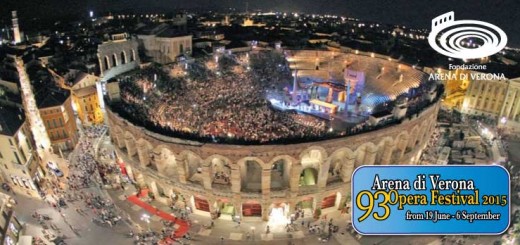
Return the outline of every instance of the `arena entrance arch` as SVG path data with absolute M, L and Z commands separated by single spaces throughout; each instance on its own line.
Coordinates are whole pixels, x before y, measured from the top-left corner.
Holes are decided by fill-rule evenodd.
M 338 193 L 334 193 L 323 198 L 320 205 L 322 210 L 324 209 L 331 208 L 338 208 L 341 200 L 341 193 L 337 192 Z
M 171 188 L 167 191 L 166 195 L 168 196 L 169 200 L 169 205 L 172 207 L 179 207 L 179 203 L 178 202 L 180 199 L 180 194 L 176 192 L 173 188 Z
M 254 201 L 250 201 L 242 204 L 242 215 L 245 217 L 262 217 L 262 207 L 260 203 Z
M 163 203 L 167 203 L 168 201 L 168 199 L 162 186 L 155 181 L 151 181 L 149 185 L 150 190 L 153 194 L 154 199 Z
M 304 217 L 311 217 L 313 212 L 314 206 L 314 198 L 312 197 L 304 197 L 302 200 L 296 203 L 296 209 L 301 210 L 304 212 Z
M 227 199 L 217 199 L 213 205 L 213 206 L 217 213 L 217 218 L 227 220 L 233 220 L 233 218 L 236 214 L 236 210 L 233 204 Z
M 269 218 L 269 224 L 274 226 L 277 225 L 285 225 L 289 223 L 290 223 L 290 221 L 288 217 L 289 211 L 289 205 L 285 203 L 274 203 L 270 205 Z
M 191 198 L 192 206 L 194 207 L 194 211 L 201 211 L 209 213 L 210 212 L 209 203 L 204 197 L 196 195 L 193 195 Z

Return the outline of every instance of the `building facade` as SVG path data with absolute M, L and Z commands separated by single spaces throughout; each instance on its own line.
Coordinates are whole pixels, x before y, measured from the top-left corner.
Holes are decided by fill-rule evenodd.
M 97 90 L 95 86 L 90 86 L 73 91 L 73 101 L 79 118 L 83 124 L 99 124 L 103 123 L 103 115 L 98 98 Z
M 103 123 L 103 113 L 100 105 L 98 93 L 96 86 L 96 84 L 101 81 L 99 77 L 92 74 L 85 73 L 78 70 L 71 70 L 63 76 L 58 75 L 55 71 L 50 72 L 61 87 L 70 91 L 72 95 L 73 109 L 76 113 L 82 124 L 98 124 Z
M 520 78 L 514 78 L 516 79 L 500 80 L 473 80 L 469 81 L 469 85 L 465 93 L 461 111 L 468 114 L 486 116 L 496 119 L 499 127 L 504 129 L 506 133 L 520 133 Z
M 509 82 L 506 80 L 471 80 L 467 88 L 462 107 L 462 112 L 465 113 L 475 115 L 482 115 L 492 117 L 496 117 L 500 115 L 503 106 L 506 101 L 506 97 L 509 87 Z
M 112 35 L 111 40 L 104 42 L 98 46 L 98 52 L 97 52 L 100 70 L 100 76 L 103 81 L 107 81 L 111 78 L 117 75 L 136 68 L 140 64 L 140 60 L 138 52 L 138 41 L 129 37 L 125 32 L 121 34 Z
M 73 110 L 72 107 L 72 98 L 69 91 L 63 90 L 60 93 L 56 92 L 51 94 L 45 99 L 43 101 L 39 101 L 39 106 L 38 106 L 42 120 L 44 124 L 48 135 L 51 141 L 51 144 L 56 153 L 60 150 L 69 150 L 73 149 L 79 140 L 78 133 Z
M 342 138 L 308 143 L 281 145 L 260 145 L 256 146 L 238 145 L 207 144 L 163 136 L 134 125 L 108 109 L 108 122 L 111 129 L 110 135 L 117 149 L 118 163 L 125 178 L 142 188 L 148 188 L 156 199 L 170 205 L 187 206 L 198 213 L 208 215 L 220 214 L 224 217 L 239 216 L 243 218 L 264 220 L 286 218 L 298 207 L 311 212 L 325 212 L 345 208 L 350 202 L 351 177 L 355 168 L 362 165 L 389 164 L 416 164 L 434 129 L 440 105 L 437 101 L 421 112 L 397 125 L 374 131 Z
M 16 205 L 15 200 L 6 194 L 0 193 L 0 230 L 2 235 L 1 238 L 1 244 L 8 245 L 17 245 L 22 236 L 22 232 L 23 226 L 17 218 L 14 211 L 14 206 Z
M 41 166 L 41 163 L 36 151 L 33 137 L 29 128 L 29 124 L 22 109 L 16 107 L 0 106 L 0 115 L 10 115 L 0 117 L 0 170 L 2 174 L 3 181 L 8 184 L 17 191 L 28 194 L 35 197 L 39 197 L 39 186 L 45 174 Z
M 509 134 L 520 134 L 520 78 L 508 80 L 508 88 L 507 93 L 505 97 L 505 102 L 502 107 L 499 117 L 499 127 L 504 129 L 505 132 Z
M 183 34 L 172 31 L 169 30 L 171 29 L 167 29 L 162 31 L 157 34 L 147 34 L 149 35 L 142 34 L 138 35 L 138 38 L 140 46 L 145 52 L 146 55 L 151 57 L 156 62 L 163 64 L 174 62 L 178 56 L 183 55 L 191 55 L 192 51 L 192 35 Z

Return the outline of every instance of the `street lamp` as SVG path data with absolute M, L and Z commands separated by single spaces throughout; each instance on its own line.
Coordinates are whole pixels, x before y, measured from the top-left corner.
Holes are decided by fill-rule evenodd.
M 151 232 L 150 225 L 150 216 L 148 214 L 144 214 L 141 216 L 141 220 L 147 223 L 147 227 L 149 232 Z

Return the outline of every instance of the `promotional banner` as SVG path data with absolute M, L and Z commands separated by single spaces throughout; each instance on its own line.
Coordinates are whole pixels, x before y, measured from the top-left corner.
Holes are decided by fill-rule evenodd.
M 352 200 L 353 204 L 352 223 L 357 232 L 364 235 L 463 234 L 486 234 L 491 235 L 503 233 L 509 227 L 510 219 L 510 176 L 506 169 L 498 165 L 482 166 L 414 166 L 408 165 L 380 166 L 374 165 L 358 167 L 354 172 L 352 179 Z

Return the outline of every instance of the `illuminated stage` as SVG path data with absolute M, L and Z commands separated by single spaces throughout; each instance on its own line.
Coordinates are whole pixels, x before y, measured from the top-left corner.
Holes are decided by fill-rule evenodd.
M 329 127 L 333 130 L 341 130 L 364 122 L 372 114 L 375 107 L 396 99 L 400 95 L 410 93 L 415 88 L 419 87 L 422 82 L 427 81 L 424 73 L 406 65 L 390 60 L 386 60 L 374 57 L 327 51 L 315 51 L 301 50 L 299 51 L 286 51 L 285 54 L 292 70 L 294 80 L 291 86 L 284 88 L 284 92 L 274 91 L 268 91 L 266 96 L 274 108 L 284 111 L 295 111 L 301 114 L 311 115 L 329 121 Z

